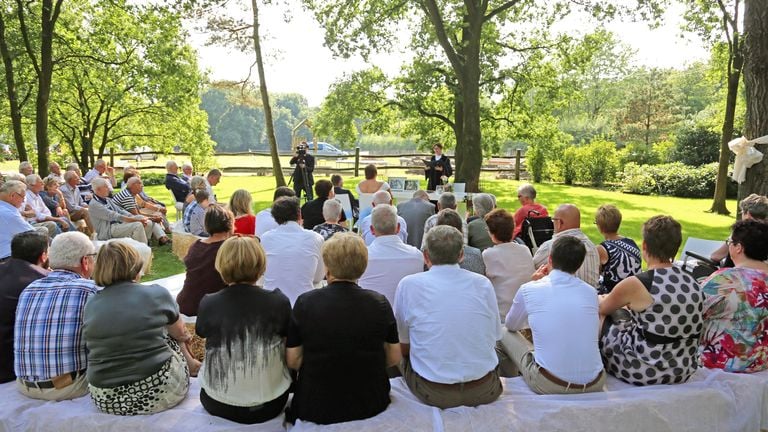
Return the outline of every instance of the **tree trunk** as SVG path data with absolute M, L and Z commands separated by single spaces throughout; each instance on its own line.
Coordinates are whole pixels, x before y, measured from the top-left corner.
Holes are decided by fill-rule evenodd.
M 48 111 L 52 79 L 53 65 L 53 41 L 55 22 L 53 0 L 44 0 L 42 5 L 41 24 L 40 59 L 40 73 L 38 77 L 38 92 L 36 100 L 36 135 L 38 155 L 38 172 L 41 177 L 47 176 L 49 161 L 49 144 L 48 129 L 49 115 Z M 57 7 L 62 2 L 58 0 Z
M 267 133 L 267 137 L 269 142 L 273 168 L 273 172 L 276 180 L 276 187 L 284 186 L 286 185 L 280 162 L 273 121 L 272 114 L 266 82 L 260 43 L 258 8 L 258 0 L 251 0 L 253 16 L 253 40 L 259 78 L 259 85 L 265 119 Z
M 5 76 L 13 134 L 16 147 L 20 161 L 27 161 L 28 157 L 24 141 L 22 125 L 22 118 L 21 111 L 15 84 L 14 67 L 11 55 L 8 48 L 4 18 L 0 15 L 0 55 L 3 61 L 5 72 Z
M 462 106 L 461 149 L 459 153 L 462 161 L 457 161 L 456 181 L 465 182 L 466 192 L 478 192 L 480 172 L 483 157 L 482 148 L 482 140 L 480 124 L 480 102 L 479 98 L 480 76 L 481 33 L 483 18 L 482 14 L 466 16 L 468 21 L 464 33 L 463 41 L 464 45 L 463 50 L 464 61 L 462 70 L 456 71 L 460 89 Z
M 718 214 L 729 215 L 730 213 L 726 206 L 726 198 L 730 149 L 728 147 L 728 143 L 733 137 L 734 122 L 736 106 L 738 95 L 738 89 L 743 61 L 741 54 L 737 54 L 737 58 L 733 58 L 733 70 L 729 73 L 728 80 L 727 94 L 725 116 L 723 124 L 719 158 L 719 164 L 713 203 L 710 211 Z
M 746 94 L 746 114 L 744 136 L 748 139 L 754 139 L 768 134 L 768 0 L 746 0 L 744 11 L 744 79 Z M 753 192 L 764 196 L 768 194 L 768 145 L 756 145 L 755 147 L 764 154 L 762 161 L 749 168 L 746 173 L 746 181 L 739 186 L 739 201 Z

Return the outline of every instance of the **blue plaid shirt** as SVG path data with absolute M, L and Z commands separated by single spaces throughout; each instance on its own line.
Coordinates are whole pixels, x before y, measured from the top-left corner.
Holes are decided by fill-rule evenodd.
M 68 270 L 55 270 L 46 277 L 33 282 L 21 293 L 16 311 L 14 350 L 14 367 L 16 376 L 29 381 L 45 381 L 62 374 L 87 369 L 87 354 L 85 341 L 82 337 L 83 314 L 86 301 L 99 289 L 94 282 Z
M 210 235 L 205 230 L 204 220 L 206 210 L 195 201 L 192 201 L 184 211 L 183 216 L 183 224 L 185 232 L 198 236 L 207 237 Z

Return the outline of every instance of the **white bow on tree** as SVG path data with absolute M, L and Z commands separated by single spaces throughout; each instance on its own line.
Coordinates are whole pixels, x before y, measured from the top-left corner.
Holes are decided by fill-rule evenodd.
M 751 140 L 741 137 L 732 140 L 727 144 L 731 151 L 736 154 L 733 171 L 731 178 L 735 181 L 740 184 L 744 182 L 746 178 L 746 170 L 763 159 L 763 154 L 753 147 L 757 144 L 768 144 L 768 135 Z

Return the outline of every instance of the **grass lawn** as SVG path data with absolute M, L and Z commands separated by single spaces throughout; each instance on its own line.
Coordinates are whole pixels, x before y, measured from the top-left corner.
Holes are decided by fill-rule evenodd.
M 632 195 L 618 192 L 553 184 L 536 185 L 539 201 L 552 212 L 561 203 L 573 203 L 582 210 L 582 229 L 595 243 L 602 240 L 593 222 L 595 212 L 598 206 L 605 203 L 615 204 L 622 212 L 623 220 L 620 233 L 639 241 L 642 223 L 653 215 L 668 214 L 677 219 L 683 226 L 683 244 L 688 236 L 710 239 L 725 239 L 728 235 L 730 225 L 735 221 L 734 217 L 717 215 L 706 212 L 711 203 L 711 199 L 691 199 L 668 197 Z M 241 176 L 225 175 L 219 185 L 214 188 L 219 202 L 226 203 L 234 190 L 244 188 L 252 194 L 256 211 L 270 206 L 275 183 L 273 177 Z M 520 182 L 509 180 L 496 180 L 491 177 L 483 177 L 482 184 L 485 192 L 493 193 L 497 198 L 499 206 L 513 211 L 519 207 L 516 190 Z M 185 267 L 171 252 L 169 247 L 155 248 L 152 271 L 144 280 L 156 279 L 183 272 Z M 168 203 L 170 221 L 175 219 L 170 193 L 162 186 L 146 187 L 147 194 Z M 345 187 L 352 190 L 362 178 L 346 177 Z M 735 215 L 736 200 L 729 200 L 728 207 Z M 317 175 L 316 179 L 326 178 Z M 422 187 L 426 186 L 422 180 Z

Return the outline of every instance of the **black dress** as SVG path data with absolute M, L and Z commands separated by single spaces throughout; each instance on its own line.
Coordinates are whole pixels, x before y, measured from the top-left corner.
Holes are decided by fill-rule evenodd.
M 448 177 L 452 176 L 452 167 L 449 159 L 445 154 L 437 161 L 434 154 L 427 165 L 427 169 L 425 172 L 425 177 L 428 181 L 427 190 L 435 190 L 437 185 L 442 185 L 443 183 L 441 177 L 444 176 Z M 436 167 L 442 167 L 442 171 L 437 170 Z
M 286 417 L 289 422 L 299 419 L 320 424 L 328 424 L 370 418 L 385 410 L 390 402 L 390 385 L 386 369 L 386 357 L 383 343 L 395 344 L 399 342 L 396 323 L 391 306 L 384 296 L 374 291 L 363 289 L 352 282 L 332 282 L 327 287 L 302 294 L 296 301 L 288 333 L 287 348 L 303 346 L 303 362 L 298 374 L 294 396 Z

